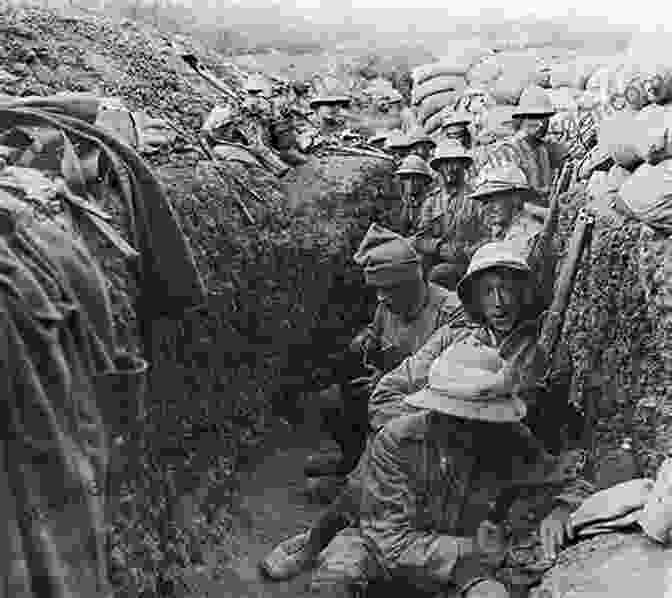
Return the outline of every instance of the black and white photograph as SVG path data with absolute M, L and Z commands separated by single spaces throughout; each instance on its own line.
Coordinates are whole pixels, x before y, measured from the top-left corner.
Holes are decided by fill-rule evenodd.
M 663 3 L 579 2 L 397 0 L 0 0 L 0 422 L 0 507 L 6 516 L 1 598 L 672 598 L 672 10 Z

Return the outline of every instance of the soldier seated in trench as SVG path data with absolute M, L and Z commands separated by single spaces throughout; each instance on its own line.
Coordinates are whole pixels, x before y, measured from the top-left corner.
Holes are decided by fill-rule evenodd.
M 351 358 L 340 375 L 346 380 L 341 384 L 341 404 L 335 407 L 324 407 L 323 414 L 325 422 L 341 450 L 341 455 L 317 455 L 311 458 L 306 466 L 306 474 L 310 476 L 345 475 L 355 466 L 363 450 L 368 432 L 367 411 L 368 397 L 382 375 L 395 367 L 406 357 L 419 349 L 432 333 L 448 322 L 458 303 L 457 295 L 424 279 L 421 266 L 421 259 L 406 238 L 377 224 L 372 224 L 354 256 L 355 261 L 364 268 L 366 285 L 376 288 L 378 303 L 372 322 L 353 339 L 349 350 Z
M 515 393 L 527 406 L 534 405 L 538 397 L 538 382 L 547 369 L 545 354 L 536 344 L 540 301 L 534 277 L 527 263 L 504 242 L 487 244 L 475 254 L 468 271 L 458 287 L 458 293 L 471 322 L 458 327 L 446 325 L 434 334 L 420 350 L 403 361 L 399 367 L 380 379 L 369 401 L 370 426 L 375 433 L 397 418 L 417 413 L 417 409 L 404 401 L 404 397 L 418 391 L 426 385 L 432 363 L 454 345 L 459 345 L 488 348 L 508 363 L 515 376 Z M 320 553 L 338 533 L 349 525 L 357 526 L 360 491 L 362 486 L 361 469 L 369 457 L 368 449 L 349 478 L 346 488 L 308 532 L 300 534 L 281 543 L 261 564 L 265 573 L 276 580 L 289 578 L 313 564 Z M 531 445 L 540 447 L 527 436 Z M 551 387 L 556 376 L 550 375 Z

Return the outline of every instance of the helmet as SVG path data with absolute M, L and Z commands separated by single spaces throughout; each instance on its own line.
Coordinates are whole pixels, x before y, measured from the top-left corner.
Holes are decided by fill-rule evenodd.
M 468 198 L 483 201 L 498 193 L 512 191 L 520 191 L 533 194 L 534 190 L 529 184 L 525 175 L 521 169 L 513 165 L 507 165 L 499 167 L 494 167 L 484 172 L 476 189 Z
M 532 117 L 543 118 L 552 116 L 556 113 L 551 100 L 546 92 L 540 87 L 535 85 L 527 88 L 521 94 L 517 109 L 513 114 L 513 118 L 522 118 L 530 116 Z
M 422 175 L 430 179 L 434 179 L 432 173 L 426 162 L 418 156 L 414 155 L 410 155 L 404 159 L 395 174 L 403 176 L 404 175 L 408 175 L 417 174 Z
M 473 162 L 473 158 L 470 152 L 467 151 L 462 144 L 453 139 L 449 139 L 439 143 L 435 151 L 434 155 L 430 161 L 430 167 L 436 171 L 441 161 L 446 160 L 464 160 L 466 166 Z
M 422 127 L 416 125 L 408 134 L 408 143 L 409 147 L 421 143 L 428 143 L 435 147 L 436 144 L 435 142 L 431 137 L 427 135 Z

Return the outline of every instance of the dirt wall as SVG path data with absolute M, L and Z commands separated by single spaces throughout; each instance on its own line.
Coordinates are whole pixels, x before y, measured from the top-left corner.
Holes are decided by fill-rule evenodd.
M 592 466 L 602 486 L 615 480 L 600 477 L 600 472 L 611 460 L 622 461 L 632 458 L 637 475 L 651 475 L 670 449 L 670 407 L 672 403 L 672 327 L 670 292 L 670 260 L 672 241 L 635 220 L 624 218 L 610 208 L 606 199 L 587 203 L 581 191 L 574 199 L 595 216 L 595 225 L 589 250 L 584 257 L 576 282 L 564 332 L 571 350 L 575 370 L 573 400 L 587 415 L 587 427 L 584 439 L 592 452 Z M 627 476 L 630 468 L 624 466 L 620 474 Z

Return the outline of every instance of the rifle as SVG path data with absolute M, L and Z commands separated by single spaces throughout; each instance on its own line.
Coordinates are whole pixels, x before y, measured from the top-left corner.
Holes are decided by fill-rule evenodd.
M 565 191 L 568 184 L 571 179 L 574 166 L 571 162 L 566 162 L 555 180 L 542 230 L 537 236 L 527 260 L 530 267 L 537 274 L 540 285 L 540 289 L 545 302 L 552 300 L 549 296 L 553 291 L 552 283 L 554 266 L 551 254 L 551 247 L 553 238 L 557 230 L 561 208 L 560 199 L 561 194 Z
M 545 350 L 549 364 L 547 371 L 542 381 L 542 386 L 547 385 L 550 378 L 552 361 L 563 327 L 567 308 L 570 300 L 574 282 L 584 250 L 588 243 L 594 224 L 594 217 L 582 209 L 577 216 L 573 232 L 564 262 L 555 287 L 554 296 L 550 306 L 545 314 L 543 323 L 537 343 Z
M 553 356 L 557 347 L 564 323 L 566 311 L 569 303 L 574 282 L 583 253 L 589 242 L 591 232 L 594 225 L 594 217 L 582 209 L 577 216 L 576 221 L 565 260 L 558 278 L 552 302 L 545 315 L 537 344 L 543 348 L 548 358 L 548 368 L 541 382 L 541 387 L 548 387 L 552 369 Z M 520 493 L 526 488 L 537 487 L 546 483 L 542 478 L 535 479 L 533 475 L 530 479 L 513 482 L 503 490 L 494 503 L 491 504 L 488 519 L 494 523 L 500 523 L 504 521 L 511 506 Z M 530 436 L 529 441 L 531 447 L 535 445 L 536 440 Z

